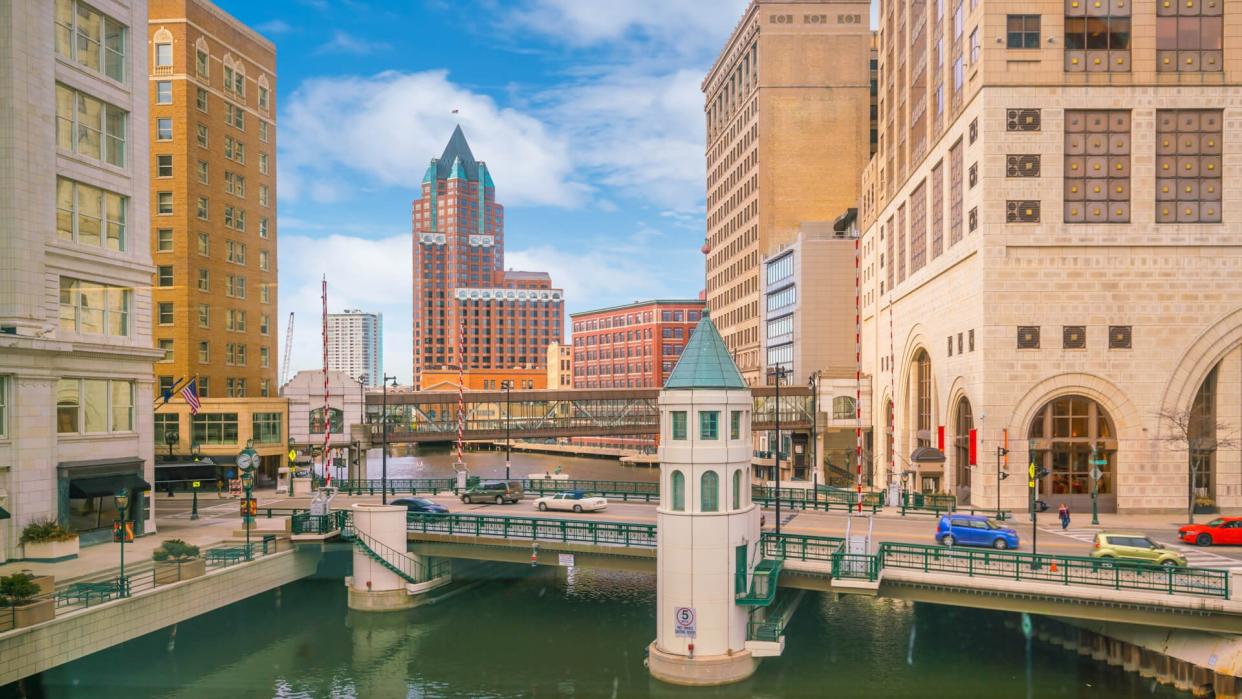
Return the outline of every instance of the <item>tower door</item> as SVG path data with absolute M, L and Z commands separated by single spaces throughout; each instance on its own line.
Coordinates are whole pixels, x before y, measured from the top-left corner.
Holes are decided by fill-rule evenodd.
M 748 545 L 744 544 L 735 548 L 735 594 L 746 594 L 747 590 Z

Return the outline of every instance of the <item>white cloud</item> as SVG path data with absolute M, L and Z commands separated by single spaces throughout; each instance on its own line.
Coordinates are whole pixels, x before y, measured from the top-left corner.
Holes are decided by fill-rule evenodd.
M 388 71 L 369 77 L 318 78 L 305 81 L 286 100 L 282 117 L 280 166 L 281 196 L 291 200 L 306 198 L 329 202 L 343 198 L 359 179 L 417 191 L 430 159 L 442 151 L 456 124 L 461 123 L 475 156 L 487 162 L 507 204 L 573 206 L 583 201 L 587 187 L 574 181 L 567 142 L 550 132 L 540 120 L 515 109 L 499 107 L 490 97 L 469 91 L 449 81 L 445 71 L 406 73 Z
M 278 35 L 287 33 L 293 31 L 293 26 L 281 19 L 274 19 L 255 25 L 255 29 L 263 34 L 274 35 Z
M 322 316 L 321 279 L 327 275 L 329 312 L 340 312 L 347 308 L 383 313 L 384 357 L 386 371 L 399 377 L 400 382 L 409 383 L 411 378 L 412 326 L 411 304 L 412 284 L 412 238 L 407 233 L 380 239 L 368 239 L 344 235 L 313 237 L 292 234 L 282 231 L 280 247 L 279 318 L 272 320 L 279 326 L 280 338 L 279 352 L 283 360 L 288 313 L 295 313 L 294 341 L 288 376 L 298 371 L 322 368 Z
M 510 15 L 523 26 L 559 41 L 578 46 L 619 41 L 654 43 L 665 49 L 685 53 L 717 49 L 741 17 L 749 0 L 594 0 L 530 0 Z
M 369 40 L 357 37 L 342 30 L 335 30 L 330 40 L 318 47 L 317 53 L 344 53 L 358 55 L 366 55 L 391 48 L 387 43 Z

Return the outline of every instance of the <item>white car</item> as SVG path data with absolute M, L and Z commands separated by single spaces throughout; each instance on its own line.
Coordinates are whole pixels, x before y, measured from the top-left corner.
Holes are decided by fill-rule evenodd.
M 606 498 L 589 496 L 584 491 L 568 491 L 549 496 L 540 497 L 534 501 L 538 510 L 542 511 L 553 510 L 561 510 L 577 512 L 602 510 L 606 508 L 607 502 Z

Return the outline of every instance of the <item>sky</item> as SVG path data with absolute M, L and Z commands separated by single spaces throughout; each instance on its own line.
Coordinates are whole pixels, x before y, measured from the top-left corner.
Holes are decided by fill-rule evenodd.
M 280 352 L 289 311 L 296 314 L 290 373 L 322 366 L 320 280 L 327 275 L 329 312 L 353 308 L 384 313 L 384 369 L 403 383 L 411 382 L 411 204 L 430 158 L 438 156 L 459 122 L 476 157 L 487 162 L 506 212 L 506 267 L 551 273 L 554 286 L 565 289 L 567 313 L 652 298 L 695 298 L 703 287 L 704 192 L 703 113 L 700 83 L 744 10 L 746 0 L 235 0 L 215 0 L 224 9 L 277 45 L 277 129 Z

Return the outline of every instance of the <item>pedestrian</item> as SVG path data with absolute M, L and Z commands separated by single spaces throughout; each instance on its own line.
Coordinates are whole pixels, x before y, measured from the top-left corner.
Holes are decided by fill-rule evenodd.
M 1061 523 L 1062 529 L 1064 530 L 1068 528 L 1070 521 L 1070 512 L 1068 507 L 1065 503 L 1061 503 L 1058 513 Z

